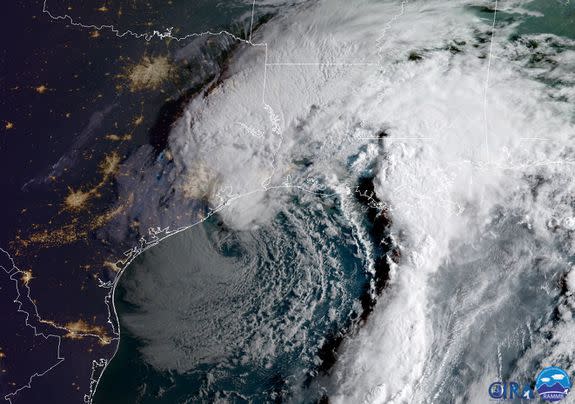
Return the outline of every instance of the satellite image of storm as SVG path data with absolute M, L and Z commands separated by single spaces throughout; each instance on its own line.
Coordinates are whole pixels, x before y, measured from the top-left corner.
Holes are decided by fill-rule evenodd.
M 575 351 L 575 0 L 14 0 L 2 2 L 0 78 L 0 401 L 9 404 L 148 404 L 213 403 L 405 404 L 574 403 Z

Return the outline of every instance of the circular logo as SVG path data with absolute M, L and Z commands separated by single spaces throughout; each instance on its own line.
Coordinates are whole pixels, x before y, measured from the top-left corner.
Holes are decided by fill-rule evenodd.
M 536 379 L 536 383 L 535 387 L 541 399 L 545 401 L 552 402 L 559 401 L 566 397 L 571 388 L 571 382 L 568 374 L 560 368 L 556 367 L 546 367 L 538 375 Z
M 504 394 L 504 386 L 502 382 L 493 382 L 489 387 L 489 394 L 492 399 L 499 399 L 503 398 Z

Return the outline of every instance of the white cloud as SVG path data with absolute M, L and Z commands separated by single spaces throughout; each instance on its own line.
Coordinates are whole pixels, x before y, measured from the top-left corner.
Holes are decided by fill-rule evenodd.
M 568 233 L 554 234 L 547 225 L 551 217 L 572 217 L 571 196 L 575 193 L 572 165 L 562 163 L 573 160 L 572 105 L 551 101 L 546 95 L 547 88 L 520 66 L 530 55 L 518 62 L 508 59 L 517 49 L 505 48 L 510 31 L 498 27 L 494 36 L 494 57 L 490 62 L 490 80 L 486 88 L 490 25 L 462 9 L 463 2 L 412 2 L 387 30 L 385 23 L 400 12 L 399 3 L 362 1 L 350 8 L 348 1 L 336 0 L 290 11 L 257 34 L 268 43 L 268 62 L 381 62 L 381 66 L 267 66 L 265 89 L 262 85 L 263 52 L 257 48 L 247 51 L 230 69 L 232 75 L 206 99 L 190 105 L 188 118 L 171 141 L 177 161 L 185 166 L 198 157 L 212 166 L 223 186 L 241 194 L 262 188 L 261 184 L 273 174 L 272 183 L 281 183 L 287 174 L 299 185 L 309 174 L 336 188 L 358 175 L 345 166 L 348 158 L 369 141 L 354 139 L 355 131 L 365 134 L 365 128 L 389 127 L 390 137 L 405 139 L 385 141 L 385 157 L 378 160 L 377 195 L 390 204 L 394 235 L 403 249 L 400 266 L 393 271 L 391 285 L 365 327 L 345 344 L 328 390 L 335 402 L 425 402 L 430 391 L 438 397 L 466 383 L 453 382 L 453 368 L 459 366 L 473 375 L 488 367 L 500 370 L 502 349 L 518 355 L 531 343 L 538 347 L 535 327 L 557 292 L 555 279 L 565 268 L 563 257 L 575 253 L 575 244 Z M 237 228 L 245 228 L 274 216 L 274 201 L 261 195 L 237 200 L 231 209 L 223 211 L 225 222 Z M 565 323 L 558 333 L 555 356 L 570 352 L 573 326 Z M 282 123 L 279 137 L 261 99 L 262 94 Z M 305 172 L 293 162 L 308 156 L 314 164 Z M 425 57 L 418 63 L 406 61 L 411 50 L 419 50 Z M 263 137 L 246 136 L 238 121 L 259 132 Z M 446 47 L 457 39 L 462 53 L 455 57 Z M 553 237 L 565 237 L 565 251 L 558 251 Z M 528 217 L 528 223 L 523 225 L 520 218 Z

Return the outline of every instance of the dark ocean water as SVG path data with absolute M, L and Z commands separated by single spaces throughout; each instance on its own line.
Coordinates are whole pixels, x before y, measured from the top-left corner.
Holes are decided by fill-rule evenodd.
M 370 259 L 336 199 L 329 201 L 314 196 L 309 199 L 293 198 L 285 201 L 280 211 L 270 224 L 253 230 L 236 231 L 228 228 L 216 216 L 165 241 L 138 257 L 122 276 L 116 290 L 115 303 L 122 331 L 118 352 L 101 379 L 94 403 L 165 403 L 231 401 L 269 402 L 294 399 L 321 373 L 323 347 L 361 315 L 361 301 L 371 279 L 366 270 Z M 549 33 L 575 39 L 575 6 L 568 2 L 537 0 L 528 5 L 528 9 L 542 15 L 522 16 L 500 12 L 501 21 L 521 20 L 516 29 L 516 36 Z M 492 10 L 480 10 L 480 16 L 490 19 Z M 306 392 L 306 397 L 321 398 L 321 392 Z M 542 311 L 552 304 L 546 301 L 540 304 Z M 472 281 L 464 278 L 460 284 L 467 285 Z M 512 240 L 520 239 L 514 232 Z M 518 39 L 505 37 L 502 41 Z
M 114 330 L 108 320 L 108 309 L 105 299 L 110 289 L 100 287 L 99 282 L 113 279 L 116 274 L 103 264 L 107 260 L 115 261 L 123 252 L 137 244 L 139 230 L 112 223 L 106 213 L 126 202 L 113 175 L 101 182 L 101 163 L 112 155 L 122 163 L 130 161 L 138 167 L 152 165 L 145 150 L 163 135 L 160 130 L 172 123 L 176 113 L 164 114 L 166 99 L 177 100 L 218 71 L 214 67 L 229 47 L 215 40 L 208 44 L 207 37 L 196 46 L 204 49 L 211 46 L 213 58 L 202 59 L 204 71 L 192 60 L 187 72 L 186 54 L 176 63 L 176 56 L 188 43 L 156 39 L 150 41 L 131 35 L 121 36 L 107 27 L 97 31 L 93 26 L 113 24 L 119 32 L 131 31 L 141 33 L 173 27 L 173 35 L 212 30 L 231 29 L 240 36 L 244 34 L 252 4 L 238 1 L 207 2 L 167 1 L 136 2 L 123 0 L 87 1 L 32 0 L 11 3 L 4 12 L 8 19 L 0 29 L 4 37 L 0 66 L 1 88 L 0 165 L 7 174 L 0 181 L 4 195 L 0 244 L 10 255 L 19 269 L 33 272 L 34 283 L 30 285 L 30 301 L 41 302 L 40 315 L 33 326 L 55 336 L 46 342 L 26 321 L 24 313 L 18 312 L 16 282 L 24 296 L 28 291 L 19 276 L 3 278 L 1 287 L 10 290 L 1 308 L 6 324 L 0 340 L 3 354 L 0 396 L 18 391 L 17 402 L 83 402 L 90 392 L 94 361 L 111 357 L 115 349 Z M 150 58 L 168 59 L 176 68 L 157 88 L 130 89 L 128 73 L 132 67 Z M 105 338 L 65 338 L 67 323 L 86 324 L 105 333 Z M 65 209 L 66 198 L 72 190 L 85 190 L 99 188 L 82 209 Z M 141 220 L 147 236 L 148 220 L 156 225 L 158 208 Z M 33 373 L 53 369 L 42 378 L 34 378 L 34 388 L 26 388 Z M 135 197 L 135 210 L 140 211 L 149 199 Z M 90 26 L 71 25 L 71 20 Z M 105 5 L 108 12 L 97 11 Z
M 320 350 L 329 337 L 346 328 L 361 311 L 360 298 L 368 286 L 367 264 L 361 245 L 339 210 L 337 201 L 326 201 L 318 206 L 314 200 L 303 203 L 295 197 L 269 226 L 251 231 L 234 231 L 226 228 L 215 216 L 203 223 L 170 238 L 137 258 L 122 277 L 117 288 L 115 301 L 121 325 L 121 341 L 118 352 L 101 381 L 95 397 L 95 403 L 159 402 L 163 403 L 213 401 L 217 399 L 263 401 L 281 400 L 294 395 L 319 372 L 321 363 Z
M 526 18 L 522 24 L 518 28 L 518 34 L 538 34 L 542 33 L 551 34 L 572 39 L 575 39 L 575 4 L 570 1 L 552 0 L 554 1 L 544 0 L 535 0 L 527 5 L 527 9 L 540 13 Z

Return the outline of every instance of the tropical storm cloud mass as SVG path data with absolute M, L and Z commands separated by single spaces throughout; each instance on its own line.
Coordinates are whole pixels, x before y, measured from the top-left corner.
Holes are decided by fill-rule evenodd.
M 264 1 L 135 6 L 122 1 L 107 2 L 107 12 L 64 8 L 66 1 L 38 8 L 52 31 L 66 30 L 71 44 L 82 34 L 94 52 L 118 61 L 118 67 L 94 61 L 101 83 L 81 88 L 98 103 L 54 149 L 29 174 L 25 170 L 5 186 L 23 195 L 6 206 L 6 212 L 21 212 L 17 219 L 9 219 L 2 240 L 4 277 L 1 289 L 18 292 L 4 303 L 15 325 L 2 336 L 0 358 L 2 394 L 10 403 L 34 402 L 49 384 L 76 385 L 44 402 L 137 403 L 236 402 L 343 403 L 484 403 L 494 398 L 493 382 L 533 386 L 542 368 L 560 367 L 563 391 L 569 392 L 574 371 L 575 249 L 575 148 L 575 6 L 567 1 L 330 0 L 326 1 Z M 28 332 L 45 373 L 9 361 L 19 327 Z M 31 90 L 49 96 L 69 98 L 49 82 L 44 89 Z M 53 133 L 69 130 L 54 123 Z M 93 83 L 81 73 L 79 81 Z

